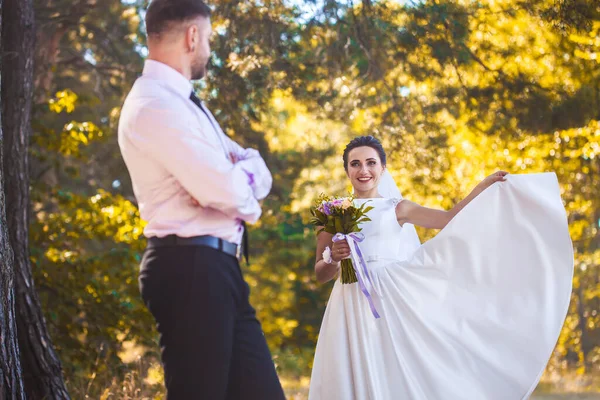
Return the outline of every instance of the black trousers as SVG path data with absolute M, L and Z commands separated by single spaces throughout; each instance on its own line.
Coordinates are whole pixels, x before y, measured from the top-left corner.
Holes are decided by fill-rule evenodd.
M 146 249 L 141 265 L 139 281 L 142 298 L 157 322 L 168 400 L 235 400 L 240 399 L 275 400 L 286 399 L 275 370 L 261 327 L 249 302 L 249 288 L 243 278 L 237 259 L 212 248 L 196 246 L 174 246 Z

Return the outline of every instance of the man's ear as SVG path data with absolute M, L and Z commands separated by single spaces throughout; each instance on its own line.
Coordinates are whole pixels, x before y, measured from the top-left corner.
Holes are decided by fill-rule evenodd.
M 192 24 L 186 29 L 185 34 L 185 42 L 188 52 L 194 52 L 198 43 L 198 27 L 196 24 Z

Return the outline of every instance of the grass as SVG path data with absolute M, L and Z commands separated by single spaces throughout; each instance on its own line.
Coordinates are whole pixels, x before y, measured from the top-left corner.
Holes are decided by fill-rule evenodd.
M 146 350 L 138 346 L 126 344 L 123 354 L 119 354 L 121 360 L 126 368 L 126 373 L 117 377 L 107 373 L 100 374 L 92 373 L 90 377 L 73 379 L 67 382 L 72 398 L 81 399 L 118 400 L 152 400 L 164 398 L 164 393 L 162 367 L 156 358 L 144 356 Z M 600 399 L 600 371 L 590 374 L 581 374 L 574 371 L 555 371 L 546 372 L 531 399 L 536 400 L 587 400 Z M 309 367 L 307 361 L 312 358 L 312 353 L 298 350 L 293 352 L 288 351 L 276 354 L 274 358 L 278 368 L 278 372 L 288 400 L 307 400 L 310 381 L 308 374 Z M 102 362 L 96 361 L 96 367 L 101 366 Z
M 123 379 L 114 378 L 102 381 L 95 377 L 86 383 L 75 384 L 74 382 L 69 382 L 72 398 L 82 399 L 119 400 L 155 400 L 164 398 L 164 390 L 162 380 L 162 370 L 160 364 L 153 362 L 146 362 L 140 358 L 130 363 L 130 369 Z M 555 374 L 550 377 L 545 376 L 531 399 L 536 400 L 600 400 L 600 375 L 579 375 L 573 372 L 569 372 L 561 375 Z M 309 376 L 287 376 L 284 371 L 280 376 L 288 400 L 306 400 L 308 396 Z

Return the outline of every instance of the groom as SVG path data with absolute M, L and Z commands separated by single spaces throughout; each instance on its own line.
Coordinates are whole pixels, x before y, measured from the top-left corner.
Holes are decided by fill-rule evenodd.
M 143 234 L 148 237 L 148 245 L 141 264 L 139 281 L 142 298 L 157 322 L 168 400 L 208 399 L 238 399 L 278 400 L 284 397 L 261 327 L 249 302 L 249 288 L 242 276 L 238 261 L 239 248 L 244 231 L 244 222 L 256 222 L 261 214 L 260 200 L 266 197 L 271 188 L 271 174 L 257 151 L 242 148 L 226 136 L 204 104 L 194 95 L 190 81 L 204 78 L 210 54 L 210 9 L 200 0 L 152 0 L 145 15 L 149 54 L 140 78 L 136 81 L 123 106 L 119 124 L 119 145 L 130 174 L 142 218 L 148 222 Z

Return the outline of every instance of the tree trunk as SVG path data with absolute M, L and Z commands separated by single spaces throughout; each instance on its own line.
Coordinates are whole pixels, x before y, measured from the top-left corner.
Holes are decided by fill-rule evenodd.
M 24 399 L 23 384 L 20 364 L 15 312 L 14 289 L 14 266 L 13 253 L 10 246 L 6 220 L 5 205 L 5 199 L 3 187 L 3 135 L 0 123 L 0 399 Z M 0 31 L 2 26 L 2 15 L 3 7 L 2 0 L 0 0 Z M 4 57 L 0 57 L 0 78 L 2 75 L 1 63 Z M 4 103 L 0 100 L 0 106 Z
M 29 399 L 62 399 L 69 398 L 62 375 L 61 364 L 52 346 L 32 277 L 28 243 L 29 185 L 28 150 L 31 133 L 31 111 L 33 92 L 33 61 L 35 38 L 33 4 L 32 0 L 4 0 L 3 14 L 2 41 L 4 56 L 2 60 L 3 83 L 2 88 L 2 126 L 5 136 L 3 145 L 5 157 L 4 162 L 7 224 L 11 246 L 14 252 L 15 272 L 15 298 L 18 339 L 21 352 L 21 363 L 26 394 Z

